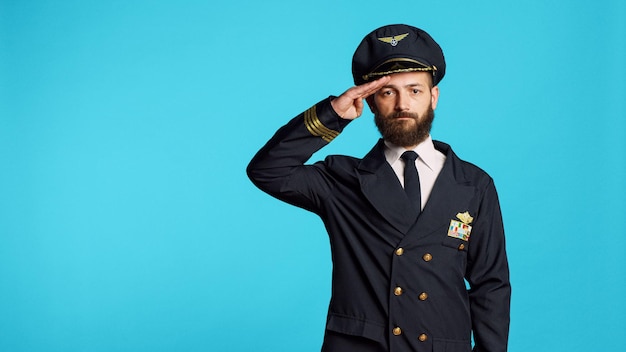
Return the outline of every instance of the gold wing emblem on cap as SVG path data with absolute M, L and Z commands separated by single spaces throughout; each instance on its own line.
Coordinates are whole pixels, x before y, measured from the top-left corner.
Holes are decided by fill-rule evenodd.
M 387 43 L 391 45 L 391 46 L 395 46 L 399 43 L 398 42 L 402 40 L 409 35 L 409 33 L 405 33 L 405 34 L 398 35 L 390 37 L 376 38 L 379 40 L 385 43 Z

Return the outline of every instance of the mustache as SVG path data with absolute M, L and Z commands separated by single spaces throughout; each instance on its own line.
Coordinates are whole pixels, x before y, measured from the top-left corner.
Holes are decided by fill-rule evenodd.
M 416 120 L 419 120 L 419 114 L 411 112 L 394 112 L 396 113 L 392 113 L 386 116 L 386 118 L 392 119 L 399 118 L 412 118 Z

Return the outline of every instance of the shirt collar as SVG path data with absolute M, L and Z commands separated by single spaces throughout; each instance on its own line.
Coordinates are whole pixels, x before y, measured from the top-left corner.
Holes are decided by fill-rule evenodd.
M 426 166 L 433 170 L 437 162 L 437 152 L 434 146 L 434 144 L 430 135 L 412 150 L 416 152 L 421 160 L 423 161 Z M 384 141 L 385 146 L 384 151 L 387 162 L 392 165 L 399 160 L 401 156 L 407 149 L 403 147 L 398 146 L 388 141 Z

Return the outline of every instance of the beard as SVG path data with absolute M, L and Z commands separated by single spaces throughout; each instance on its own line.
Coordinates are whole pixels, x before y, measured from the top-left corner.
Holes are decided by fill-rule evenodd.
M 402 112 L 398 112 L 383 116 L 377 112 L 375 115 L 375 123 L 384 140 L 388 141 L 398 146 L 405 147 L 412 147 L 422 142 L 429 136 L 434 118 L 434 111 L 430 105 L 427 110 L 421 117 L 418 113 Z M 407 117 L 412 120 L 400 120 L 399 117 Z

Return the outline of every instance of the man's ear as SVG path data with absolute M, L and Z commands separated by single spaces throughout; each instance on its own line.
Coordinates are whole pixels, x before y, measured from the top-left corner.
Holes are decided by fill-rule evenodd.
M 374 97 L 372 94 L 365 99 L 370 109 L 370 111 L 374 114 L 378 113 L 377 112 L 376 106 L 375 104 Z

